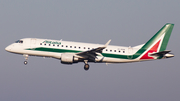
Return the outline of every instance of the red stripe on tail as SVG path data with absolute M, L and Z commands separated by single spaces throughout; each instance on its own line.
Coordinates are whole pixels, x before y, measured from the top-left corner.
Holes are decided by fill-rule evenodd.
M 155 59 L 152 57 L 147 55 L 150 53 L 157 52 L 158 46 L 159 48 L 160 42 L 162 40 L 159 40 L 154 46 L 141 57 L 140 60 L 145 59 Z

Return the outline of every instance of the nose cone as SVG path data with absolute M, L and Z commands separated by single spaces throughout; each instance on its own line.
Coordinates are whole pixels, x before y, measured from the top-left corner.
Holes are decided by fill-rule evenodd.
M 11 51 L 11 46 L 8 46 L 4 49 L 9 52 Z

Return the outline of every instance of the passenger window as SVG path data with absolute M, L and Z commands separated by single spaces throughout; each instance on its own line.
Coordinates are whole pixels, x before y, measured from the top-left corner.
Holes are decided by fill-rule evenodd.
M 113 51 L 116 52 L 116 50 Z
M 112 52 L 112 50 L 109 51 Z
M 44 45 L 46 45 L 45 43 Z
M 55 46 L 55 44 L 52 45 Z
M 39 44 L 42 45 L 42 43 Z
M 79 49 L 81 48 L 80 46 Z
M 122 52 L 125 53 L 125 51 Z
M 69 47 L 67 46 L 66 46 L 67 48 Z
M 51 44 L 48 45 L 51 46 Z
M 72 46 L 69 47 L 72 48 Z
M 56 46 L 59 47 L 59 45 Z
M 60 46 L 63 47 L 63 45 Z
M 108 51 L 108 49 L 105 50 Z
M 120 50 L 119 53 L 121 52 Z
M 76 48 L 76 46 L 73 47 Z

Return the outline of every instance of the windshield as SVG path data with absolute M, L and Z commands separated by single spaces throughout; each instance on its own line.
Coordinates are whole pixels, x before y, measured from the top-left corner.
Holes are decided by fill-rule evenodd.
M 15 43 L 23 43 L 23 41 L 22 40 L 19 40 L 15 41 Z

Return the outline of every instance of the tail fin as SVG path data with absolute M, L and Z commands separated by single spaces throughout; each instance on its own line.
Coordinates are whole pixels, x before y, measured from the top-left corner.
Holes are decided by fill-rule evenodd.
M 158 51 L 164 51 L 166 48 L 171 34 L 174 24 L 167 24 L 163 26 L 150 40 L 141 48 L 146 49 L 147 49 L 151 46 L 156 43 L 157 45 L 158 41 L 159 43 L 160 41 L 159 46 L 158 48 L 160 49 L 156 51 L 160 52 Z
M 155 59 L 147 54 L 155 52 L 160 52 L 166 50 L 166 49 L 171 33 L 174 26 L 174 24 L 173 24 L 168 23 L 164 25 L 147 43 L 145 43 L 143 47 L 137 51 L 135 55 L 141 59 Z

